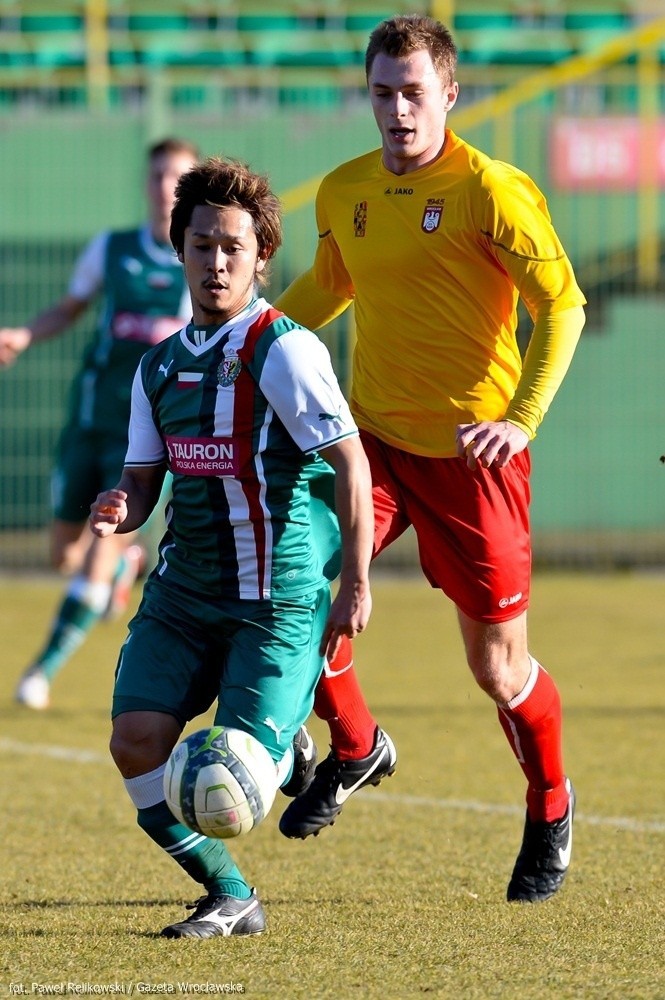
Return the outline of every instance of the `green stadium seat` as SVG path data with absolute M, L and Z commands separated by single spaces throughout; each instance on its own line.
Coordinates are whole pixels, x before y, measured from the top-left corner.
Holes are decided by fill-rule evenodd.
M 354 12 L 350 9 L 345 18 L 345 27 L 347 31 L 354 32 L 362 32 L 367 35 L 382 21 L 391 18 L 396 12 L 390 7 L 382 7 L 373 11 L 361 12 Z
M 84 29 L 85 21 L 83 13 L 77 14 L 58 13 L 56 9 L 51 13 L 22 13 L 20 19 L 20 27 L 23 32 L 49 32 L 80 31 Z
M 32 53 L 32 62 L 39 67 L 85 67 L 86 59 L 85 39 L 83 32 L 62 32 L 52 31 L 36 34 L 27 40 Z
M 628 29 L 631 24 L 631 20 L 627 14 L 615 13 L 587 13 L 579 11 L 567 13 L 564 18 L 564 26 L 567 30 L 578 31 L 602 29 L 619 31 Z
M 32 55 L 23 35 L 17 32 L 2 31 L 0 34 L 0 67 L 5 68 L 18 68 L 29 66 L 32 62 Z
M 570 10 L 565 16 L 564 25 L 570 36 L 576 49 L 581 52 L 593 51 L 601 47 L 631 27 L 631 18 L 626 11 L 587 9 Z
M 489 28 L 510 28 L 513 23 L 513 16 L 508 12 L 500 12 L 496 11 L 486 12 L 470 12 L 466 10 L 457 10 L 454 15 L 453 20 L 453 32 L 460 31 L 478 31 Z
M 349 38 L 345 33 L 335 34 L 324 31 L 308 31 L 302 30 L 298 32 L 266 31 L 256 32 L 253 38 L 248 39 L 248 63 L 255 66 L 314 67 L 352 65 L 357 62 L 356 50 L 349 45 Z
M 570 39 L 565 32 L 548 29 L 513 27 L 509 28 L 489 28 L 467 33 L 458 37 L 461 61 L 468 63 L 532 65 L 550 65 L 563 60 L 574 54 Z
M 157 32 L 178 31 L 187 31 L 189 24 L 188 16 L 173 14 L 155 14 L 151 13 L 141 14 L 129 14 L 126 19 L 126 23 L 128 31 L 153 31 Z
M 225 32 L 189 32 L 176 35 L 170 32 L 160 33 L 148 33 L 137 43 L 138 61 L 144 66 L 186 66 L 193 67 L 242 65 L 245 61 L 245 52 L 244 45 L 240 36 Z
M 297 31 L 299 27 L 299 19 L 294 15 L 285 14 L 273 9 L 265 11 L 255 11 L 251 13 L 243 12 L 239 13 L 236 22 L 237 29 L 242 32 L 260 32 L 264 31 L 281 32 Z
M 585 53 L 595 51 L 616 38 L 621 34 L 621 30 L 610 29 L 606 28 L 594 28 L 569 34 L 575 48 L 578 52 Z
M 139 60 L 136 45 L 135 37 L 126 31 L 118 31 L 112 30 L 109 34 L 109 64 L 114 67 L 119 67 L 131 65 L 135 65 Z

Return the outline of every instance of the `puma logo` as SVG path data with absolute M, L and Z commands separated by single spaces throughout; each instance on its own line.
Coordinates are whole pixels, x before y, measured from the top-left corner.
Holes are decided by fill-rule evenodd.
M 159 365 L 158 373 L 164 373 L 165 379 L 168 375 L 169 369 L 173 362 L 172 358 L 166 367 L 162 364 Z

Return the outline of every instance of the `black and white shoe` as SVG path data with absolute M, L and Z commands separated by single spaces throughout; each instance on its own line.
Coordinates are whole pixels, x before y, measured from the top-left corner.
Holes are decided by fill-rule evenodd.
M 288 797 L 295 797 L 301 794 L 310 786 L 315 774 L 317 759 L 317 750 L 314 741 L 306 728 L 303 724 L 295 735 L 293 741 L 293 771 L 288 781 L 281 787 L 281 791 Z
M 249 899 L 241 899 L 226 895 L 208 895 L 187 907 L 195 912 L 183 921 L 165 927 L 159 935 L 169 938 L 209 938 L 215 936 L 250 935 L 263 933 L 266 925 L 264 910 L 253 888 Z
M 19 682 L 14 695 L 16 702 L 35 710 L 46 710 L 50 704 L 50 683 L 42 669 L 38 667 L 32 667 L 24 673 Z
M 303 839 L 310 835 L 317 835 L 322 828 L 333 824 L 350 795 L 366 785 L 378 785 L 382 779 L 394 773 L 396 764 L 396 750 L 390 737 L 381 729 L 377 727 L 373 748 L 368 756 L 355 760 L 338 760 L 333 750 L 317 768 L 313 780 L 305 792 L 298 796 L 287 808 L 280 819 L 279 828 L 284 837 Z
M 574 790 L 570 781 L 566 778 L 566 786 L 569 793 L 569 803 L 565 814 L 560 820 L 549 822 L 532 822 L 527 814 L 522 845 L 507 890 L 507 901 L 532 902 L 544 901 L 556 893 L 562 884 L 570 863 L 572 846 L 572 828 L 576 802 Z

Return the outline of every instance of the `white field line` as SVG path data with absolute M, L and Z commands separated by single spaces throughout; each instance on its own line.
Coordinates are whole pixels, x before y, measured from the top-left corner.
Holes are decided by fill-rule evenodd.
M 439 799 L 398 794 L 393 795 L 373 790 L 365 790 L 361 793 L 366 801 L 375 800 L 382 803 L 445 810 L 460 811 L 499 815 L 524 815 L 524 807 L 510 805 L 492 804 L 469 800 Z M 593 816 L 575 812 L 575 822 L 589 825 L 623 829 L 633 832 L 656 833 L 665 833 L 665 822 L 655 821 L 641 821 L 626 817 Z
M 364 801 L 386 805 L 419 807 L 442 810 L 478 813 L 492 815 L 524 815 L 524 807 L 485 803 L 472 800 L 441 799 L 401 794 L 391 794 L 371 789 L 363 789 L 360 793 Z M 47 757 L 80 764 L 112 765 L 110 755 L 87 750 L 55 745 L 27 743 L 0 737 L 0 753 Z M 587 825 L 619 829 L 640 833 L 665 833 L 665 822 L 653 821 L 642 821 L 626 817 L 594 816 L 576 812 L 575 821 Z

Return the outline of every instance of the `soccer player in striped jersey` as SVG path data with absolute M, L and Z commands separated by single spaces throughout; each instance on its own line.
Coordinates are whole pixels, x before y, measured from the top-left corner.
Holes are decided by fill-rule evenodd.
M 499 721 L 527 780 L 527 814 L 522 846 L 507 891 L 508 900 L 543 900 L 559 889 L 569 865 L 574 794 L 563 769 L 560 698 L 553 679 L 528 651 L 526 619 L 530 588 L 529 471 L 528 447 L 566 372 L 584 324 L 584 298 L 548 214 L 545 199 L 528 175 L 473 148 L 445 125 L 457 99 L 456 49 L 449 31 L 434 19 L 413 14 L 384 21 L 372 32 L 365 55 L 370 104 L 381 136 L 381 148 L 341 165 L 323 180 L 315 202 L 319 241 L 313 265 L 278 298 L 277 306 L 315 330 L 355 303 L 357 337 L 350 404 L 372 467 L 376 555 L 413 524 L 425 578 L 455 603 L 467 660 L 476 682 L 497 705 Z M 361 697 L 345 647 L 340 664 L 332 662 L 317 688 L 315 712 L 331 722 L 332 754 L 318 766 L 314 781 L 286 810 L 279 825 L 286 836 L 305 837 L 333 821 L 372 764 L 376 724 Z M 535 325 L 524 361 L 516 340 L 517 302 L 520 295 Z
M 269 262 L 281 243 L 281 211 L 266 179 L 234 161 L 210 158 L 183 176 L 178 184 L 170 238 L 184 266 L 193 304 L 193 322 L 143 356 L 134 380 L 126 466 L 116 488 L 102 492 L 91 509 L 91 528 L 100 536 L 136 530 L 146 520 L 158 499 L 167 467 L 173 475 L 172 494 L 157 565 L 146 582 L 143 599 L 119 658 L 113 701 L 112 754 L 146 833 L 206 890 L 191 916 L 163 930 L 168 938 L 260 933 L 266 924 L 262 904 L 233 861 L 224 842 L 192 834 L 171 815 L 162 792 L 165 763 L 185 724 L 217 701 L 215 723 L 251 732 L 273 756 L 282 786 L 290 780 L 294 742 L 310 712 L 324 657 L 334 657 L 343 636 L 347 641 L 365 628 L 371 607 L 368 571 L 372 545 L 373 516 L 369 468 L 356 426 L 338 384 L 327 349 L 317 337 L 269 305 L 255 290 L 265 281 Z M 310 480 L 333 480 L 338 526 L 329 519 L 321 534 L 310 492 Z M 329 584 L 339 571 L 339 589 L 331 605 Z
M 169 138 L 153 145 L 148 151 L 146 184 L 149 218 L 142 226 L 124 231 L 105 231 L 94 237 L 79 256 L 66 295 L 24 327 L 0 329 L 0 365 L 10 363 L 25 349 L 62 334 L 100 298 L 98 324 L 72 388 L 69 415 L 60 436 L 52 487 L 54 514 L 51 545 L 53 566 L 71 577 L 44 644 L 18 682 L 16 701 L 35 710 L 49 707 L 52 681 L 102 616 L 120 614 L 129 599 L 131 586 L 143 566 L 144 550 L 132 536 L 102 539 L 92 537 L 87 522 L 90 505 L 99 491 L 116 483 L 122 470 L 127 441 L 131 385 L 139 359 L 148 348 L 178 330 L 191 315 L 191 306 L 182 268 L 169 241 L 169 228 L 176 181 L 198 158 L 197 148 L 185 140 Z

